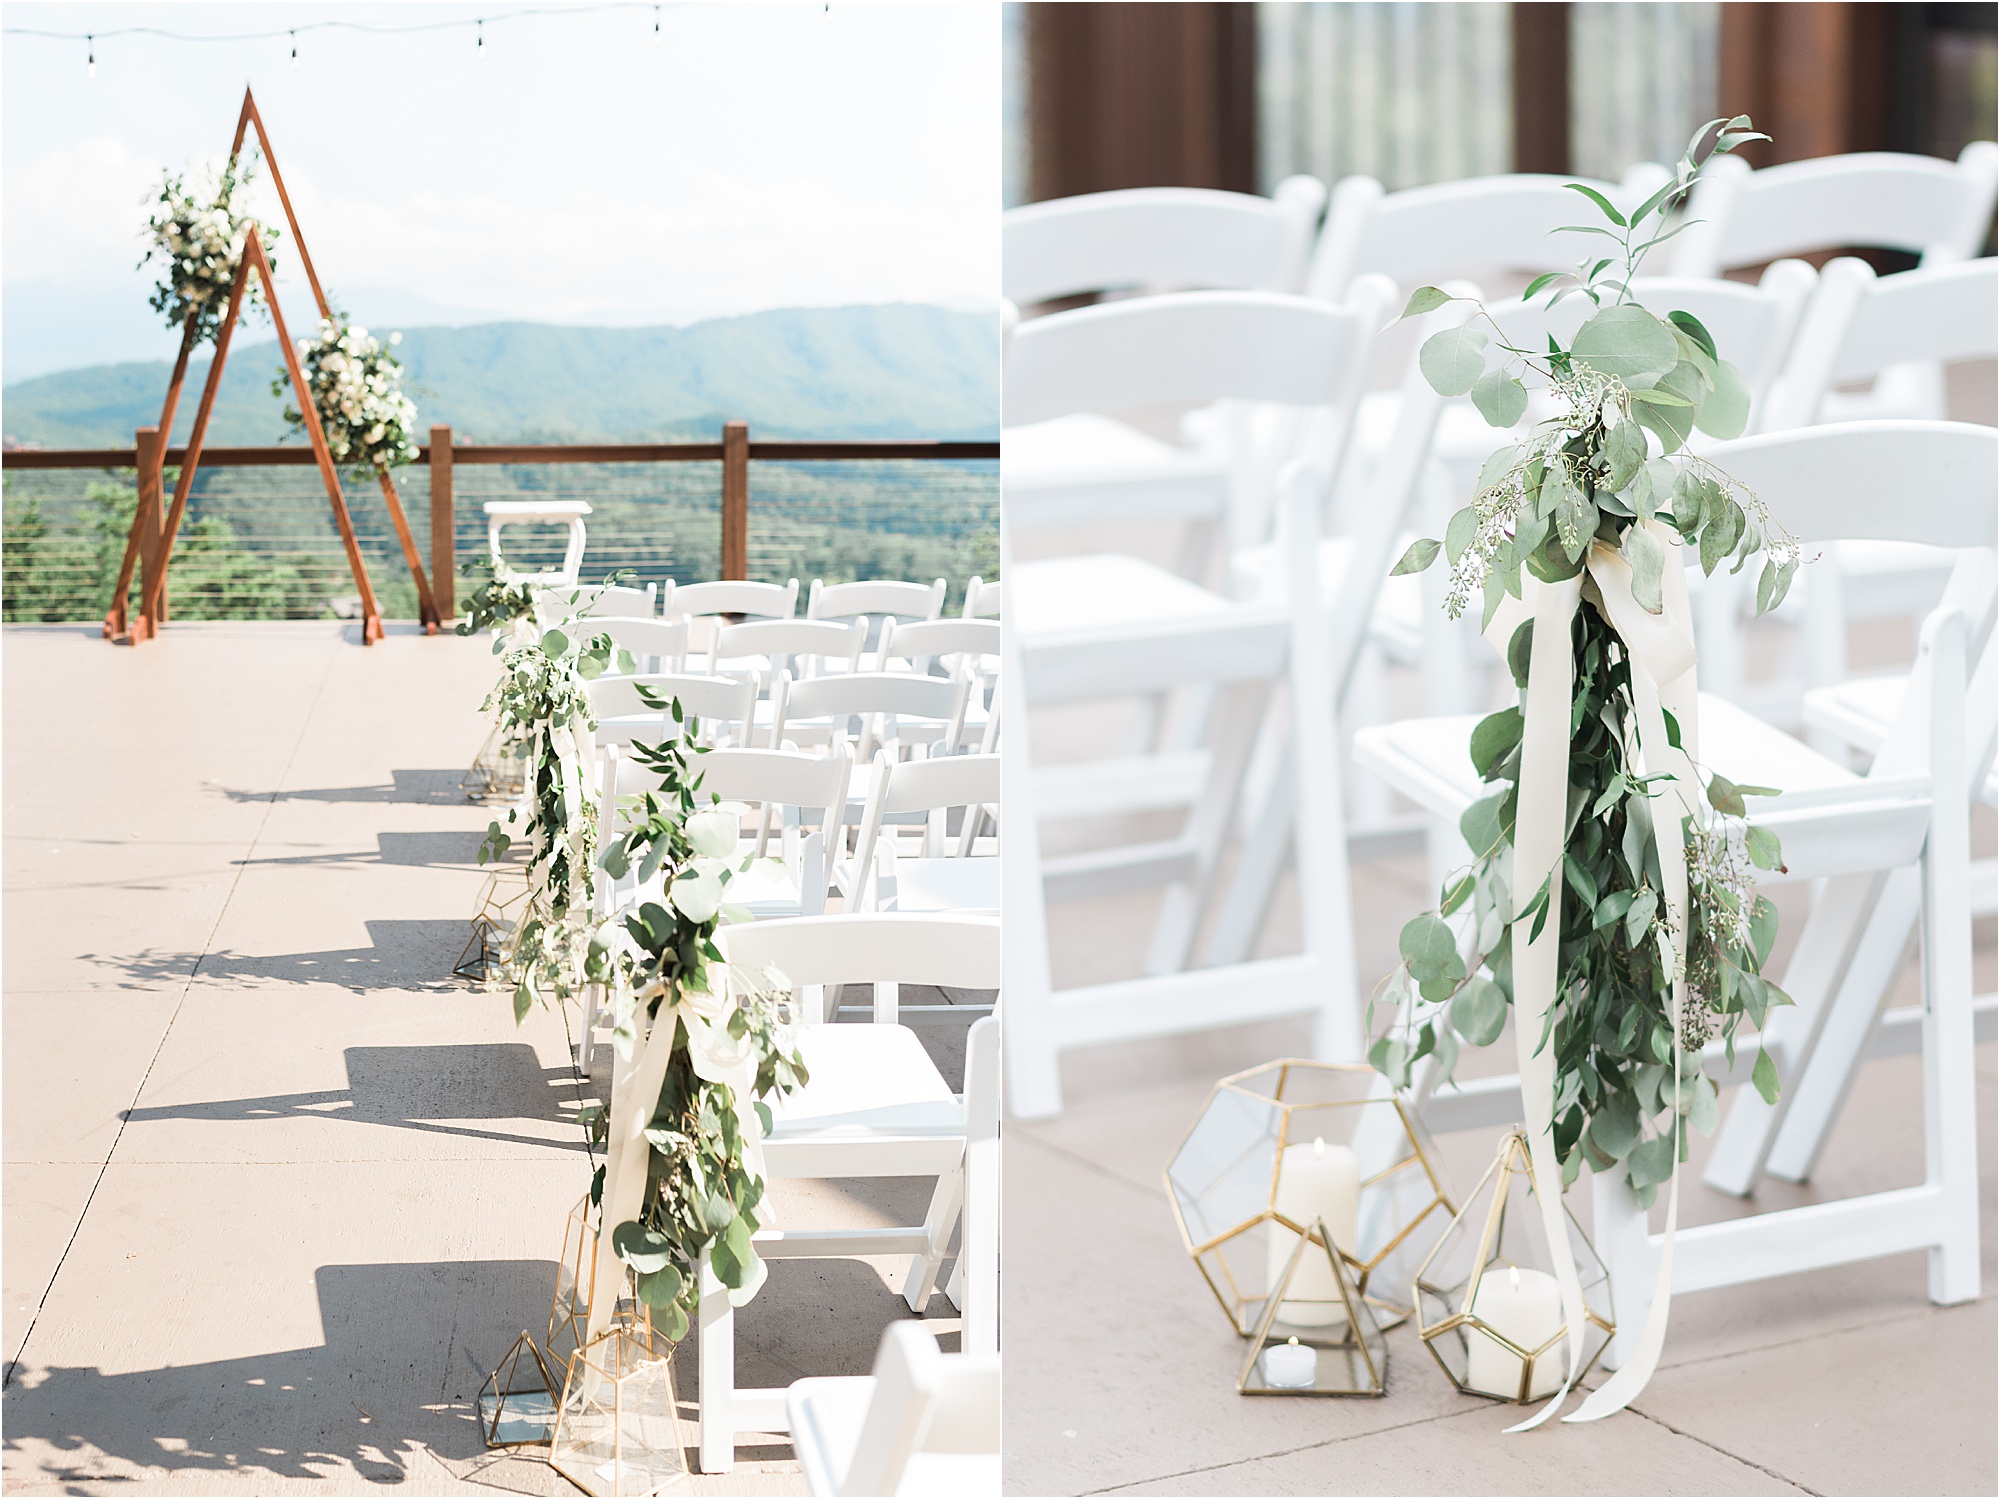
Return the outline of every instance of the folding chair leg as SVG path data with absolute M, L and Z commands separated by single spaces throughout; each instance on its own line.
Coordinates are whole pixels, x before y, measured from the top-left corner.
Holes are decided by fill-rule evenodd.
M 910 1309 L 920 1314 L 925 1310 L 963 1201 L 964 1171 L 962 1160 L 959 1166 L 938 1178 L 924 1226 L 928 1247 L 926 1253 L 912 1257 L 905 1278 L 902 1295 Z
M 1793 1069 L 1793 1097 L 1771 1149 L 1768 1168 L 1772 1175 L 1799 1183 L 1809 1179 L 1854 1082 L 1890 988 L 1907 957 L 1921 908 L 1921 877 L 1917 867 L 1896 870 L 1890 880 L 1822 1030 L 1818 1044 L 1803 1070 Z
M 961 1251 L 955 1260 L 953 1271 L 944 1289 L 944 1293 L 955 1309 L 963 1310 L 965 1303 L 966 1255 L 962 1247 Z
M 600 986 L 595 984 L 586 985 L 581 1032 L 578 1043 L 578 1054 L 577 1069 L 582 1078 L 589 1079 L 591 1075 L 593 1036 L 596 1018 L 600 1002 Z
M 699 1464 L 703 1473 L 725 1473 L 733 1470 L 735 1445 L 733 1311 L 726 1289 L 704 1257 L 700 1272 L 700 1295 L 698 1319 L 699 1419 Z
M 1236 866 L 1204 957 L 1207 966 L 1225 966 L 1246 961 L 1264 932 L 1275 890 L 1289 859 L 1296 798 L 1293 789 L 1294 760 L 1288 743 L 1266 795 L 1247 820 L 1249 825 Z
M 1657 1255 L 1648 1240 L 1648 1218 L 1620 1169 L 1592 1175 L 1594 1245 L 1609 1274 L 1617 1332 L 1601 1358 L 1606 1367 L 1616 1369 L 1628 1358 L 1647 1317 L 1657 1273 Z

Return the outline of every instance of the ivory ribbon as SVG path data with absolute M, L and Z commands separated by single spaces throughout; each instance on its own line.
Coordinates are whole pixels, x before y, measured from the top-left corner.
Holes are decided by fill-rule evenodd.
M 1525 910 L 1547 881 L 1548 902 L 1539 937 L 1530 938 L 1533 922 L 1517 917 L 1513 924 L 1513 996 L 1518 1061 L 1532 1180 L 1569 1329 L 1567 1371 L 1563 1384 L 1540 1412 L 1507 1430 L 1533 1430 L 1562 1408 L 1583 1360 L 1585 1303 L 1564 1220 L 1560 1170 L 1553 1143 L 1554 1049 L 1540 1044 L 1558 988 L 1558 947 L 1566 882 L 1560 869 L 1567 828 L 1568 769 L 1574 684 L 1570 626 L 1582 589 L 1582 575 L 1556 583 L 1525 579 L 1523 600 L 1504 599 L 1485 634 L 1503 657 L 1519 623 L 1534 619 L 1520 758 L 1513 870 L 1516 911 Z M 1662 615 L 1651 615 L 1633 599 L 1631 567 L 1617 550 L 1594 543 L 1585 566 L 1629 658 L 1642 764 L 1647 774 L 1667 773 L 1666 807 L 1654 813 L 1654 830 L 1676 960 L 1670 1003 L 1675 1121 L 1679 1121 L 1681 1059 L 1680 1020 L 1684 999 L 1688 898 L 1681 815 L 1700 817 L 1703 801 L 1691 758 L 1696 752 L 1696 694 L 1691 613 L 1676 537 L 1656 522 L 1646 522 L 1666 550 Z M 1658 1361 L 1666 1330 L 1678 1201 L 1677 1151 L 1666 1207 L 1665 1240 L 1648 1318 L 1631 1358 L 1566 1421 L 1598 1420 L 1621 1409 L 1644 1388 Z M 1666 737 L 1662 708 L 1675 714 L 1683 749 L 1675 750 Z
M 634 1029 L 645 1028 L 632 1047 L 632 1057 L 615 1056 L 593 1296 L 587 1320 L 587 1336 L 595 1336 L 610 1323 L 621 1281 L 620 1264 L 611 1238 L 615 1226 L 638 1218 L 643 1208 L 651 1146 L 644 1136 L 662 1088 L 674 1045 L 677 1019 L 686 1028 L 691 1065 L 699 1078 L 728 1087 L 742 1140 L 745 1166 L 758 1180 L 764 1177 L 761 1118 L 749 1102 L 754 1095 L 757 1062 L 750 1039 L 730 1036 L 726 1024 L 733 1003 L 715 993 L 668 988 L 649 1027 L 641 1014 L 633 1018 Z M 767 1271 L 759 1257 L 745 1286 L 728 1292 L 732 1306 L 746 1305 L 761 1287 Z M 620 995 L 617 1004 L 642 1006 L 647 996 Z M 760 1226 L 769 1219 L 762 1203 L 756 1213 Z

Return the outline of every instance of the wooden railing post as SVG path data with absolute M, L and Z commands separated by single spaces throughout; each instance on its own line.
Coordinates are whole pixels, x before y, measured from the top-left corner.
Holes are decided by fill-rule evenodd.
M 720 575 L 723 580 L 747 580 L 748 433 L 745 421 L 728 421 L 723 427 L 723 455 Z
M 161 534 L 164 521 L 163 473 L 166 438 L 158 428 L 139 428 L 135 437 L 137 492 L 135 524 L 139 539 L 139 561 L 142 598 L 158 597 L 154 614 L 147 614 L 142 607 L 141 618 L 130 627 L 133 640 L 151 638 L 166 614 L 166 593 L 163 585 L 155 592 L 154 578 L 168 560 L 161 555 Z M 121 597 L 115 604 L 122 614 L 125 601 Z
M 429 450 L 431 554 L 431 583 L 435 604 L 442 624 L 449 625 L 455 616 L 455 524 L 454 520 L 452 430 L 448 425 L 435 425 L 431 428 Z

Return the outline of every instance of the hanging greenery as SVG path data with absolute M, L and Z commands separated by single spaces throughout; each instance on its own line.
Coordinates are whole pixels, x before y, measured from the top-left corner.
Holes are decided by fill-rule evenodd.
M 1646 1203 L 1686 1151 L 1686 1136 L 1660 1117 L 1675 1105 L 1704 1133 L 1716 1120 L 1716 1086 L 1700 1074 L 1702 1045 L 1720 1034 L 1733 1061 L 1736 1027 L 1790 1001 L 1761 974 L 1778 932 L 1775 908 L 1755 891 L 1756 870 L 1781 867 L 1777 837 L 1745 822 L 1747 797 L 1777 794 L 1702 771 L 1709 814 L 1684 820 L 1690 915 L 1685 935 L 1671 929 L 1654 833 L 1664 774 L 1640 774 L 1631 653 L 1586 562 L 1613 552 L 1630 566 L 1630 596 L 1651 616 L 1663 613 L 1663 578 L 1678 545 L 1696 550 L 1706 574 L 1733 558 L 1732 574 L 1763 558 L 1756 594 L 1759 614 L 1783 599 L 1801 555 L 1756 497 L 1683 446 L 1695 430 L 1723 439 L 1741 434 L 1749 411 L 1745 383 L 1695 316 L 1676 310 L 1663 319 L 1634 302 L 1631 278 L 1645 253 L 1679 231 L 1665 226 L 1708 156 L 1765 138 L 1743 116 L 1702 126 L 1669 182 L 1628 216 L 1588 186 L 1569 184 L 1594 204 L 1602 220 L 1573 231 L 1612 240 L 1617 252 L 1533 281 L 1524 298 L 1585 296 L 1596 309 L 1566 348 L 1522 349 L 1498 340 L 1506 359 L 1489 372 L 1486 311 L 1425 341 L 1419 367 L 1441 395 L 1468 395 L 1492 426 L 1512 427 L 1528 409 L 1524 372 L 1544 379 L 1563 409 L 1485 461 L 1472 502 L 1452 516 L 1443 541 L 1418 540 L 1394 571 L 1421 572 L 1443 553 L 1450 572 L 1446 603 L 1454 618 L 1479 597 L 1486 629 L 1508 598 L 1523 598 L 1523 572 L 1547 584 L 1581 577 L 1581 603 L 1571 623 L 1572 682 L 1566 823 L 1558 872 L 1533 893 L 1511 885 L 1533 619 L 1514 628 L 1505 654 L 1521 700 L 1476 725 L 1469 754 L 1488 790 L 1459 821 L 1474 861 L 1447 881 L 1437 910 L 1408 922 L 1399 938 L 1403 962 L 1369 1004 L 1391 1003 L 1399 1019 L 1373 1043 L 1369 1059 L 1400 1087 L 1426 1055 L 1448 1081 L 1463 1045 L 1487 1046 L 1501 1034 L 1513 997 L 1513 921 L 1527 919 L 1537 940 L 1549 915 L 1552 881 L 1562 880 L 1556 993 L 1540 1045 L 1555 1049 L 1555 1144 L 1568 1182 L 1586 1161 L 1599 1172 L 1620 1166 Z M 1760 1048 L 1752 1079 L 1766 1099 L 1776 1098 L 1776 1068 Z M 1675 1088 L 1672 989 L 1682 976 L 1680 1087 Z M 1405 318 L 1456 300 L 1431 286 L 1413 294 Z M 1678 751 L 1681 727 L 1666 713 L 1666 737 Z M 1466 947 L 1447 919 L 1459 916 Z
M 534 585 L 523 579 L 506 579 L 496 574 L 490 558 L 482 555 L 466 562 L 461 569 L 463 575 L 477 584 L 463 598 L 464 617 L 455 628 L 458 635 L 467 636 L 489 629 L 525 636 L 534 627 Z M 495 644 L 496 653 L 503 647 Z
M 254 164 L 246 158 L 232 162 L 220 172 L 190 186 L 182 174 L 166 172 L 147 230 L 151 242 L 139 265 L 158 258 L 162 263 L 162 277 L 149 302 L 171 327 L 182 328 L 195 318 L 195 343 L 213 341 L 220 326 L 248 234 L 249 217 L 234 206 L 237 195 L 254 177 Z M 280 231 L 268 227 L 260 231 L 267 258 L 274 254 Z M 261 304 L 262 286 L 254 276 L 246 289 L 246 301 Z
M 402 391 L 403 366 L 367 329 L 353 326 L 347 314 L 338 312 L 331 318 L 320 320 L 316 338 L 297 340 L 297 349 L 328 449 L 335 462 L 373 471 L 406 464 L 417 459 L 416 406 Z M 305 433 L 303 412 L 288 403 L 283 417 L 296 433 Z M 282 371 L 272 385 L 273 396 L 295 397 L 288 372 Z M 390 334 L 389 346 L 400 343 L 401 333 Z
M 650 1094 L 652 1073 L 635 1060 L 642 1047 L 664 1071 L 643 1130 L 648 1162 L 638 1212 L 611 1228 L 615 1253 L 634 1273 L 637 1293 L 669 1338 L 683 1337 L 697 1309 L 703 1256 L 739 1303 L 755 1292 L 765 1273 L 750 1237 L 762 1223 L 765 1186 L 761 1142 L 773 1124 L 767 1099 L 804 1085 L 807 1071 L 780 1018 L 781 975 L 723 971 L 723 954 L 713 938 L 720 922 L 738 914 L 723 906 L 725 885 L 750 862 L 735 865 L 738 817 L 701 790 L 695 722 L 687 719 L 680 736 L 658 747 L 634 744 L 633 753 L 660 776 L 661 787 L 638 798 L 631 826 L 602 853 L 601 867 L 615 879 L 635 869 L 643 886 L 660 878 L 664 896 L 600 927 L 590 940 L 585 973 L 612 994 L 614 1047 Z M 610 1121 L 600 1112 L 590 1120 L 594 1140 L 605 1141 Z M 604 1170 L 591 1189 L 593 1201 L 603 1207 Z M 677 700 L 670 707 L 676 724 L 683 719 Z

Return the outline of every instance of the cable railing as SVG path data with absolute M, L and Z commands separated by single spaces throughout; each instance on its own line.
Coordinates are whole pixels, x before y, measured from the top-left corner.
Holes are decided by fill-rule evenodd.
M 969 576 L 994 577 L 998 568 L 998 442 L 757 442 L 732 422 L 719 443 L 467 445 L 441 426 L 397 480 L 413 534 L 429 541 L 428 574 L 440 608 L 449 618 L 465 562 L 479 570 L 487 554 L 487 500 L 584 500 L 592 506 L 582 572 L 587 582 L 622 573 L 642 583 L 732 577 L 841 581 L 864 577 L 946 577 L 957 594 Z M 360 606 L 310 448 L 205 448 L 168 576 L 169 616 L 178 619 L 322 618 L 357 615 Z M 103 619 L 134 512 L 138 449 L 6 451 L 0 616 L 9 622 Z M 375 485 L 342 473 L 342 485 L 372 587 L 385 618 L 416 618 L 417 590 Z M 552 567 L 562 559 L 564 531 L 509 524 L 504 543 L 510 564 L 526 568 Z M 176 469 L 183 450 L 169 448 L 163 462 Z

